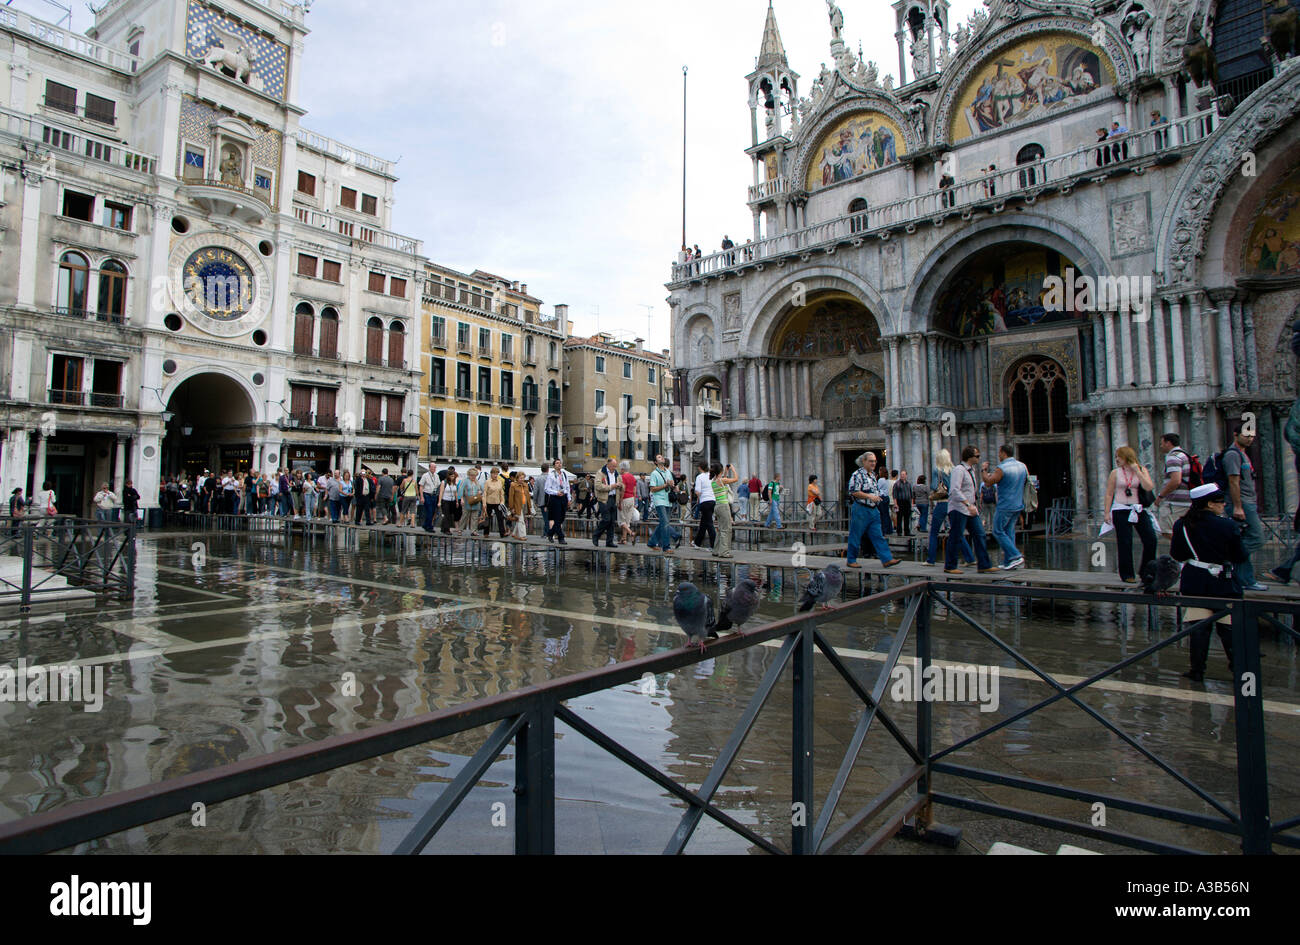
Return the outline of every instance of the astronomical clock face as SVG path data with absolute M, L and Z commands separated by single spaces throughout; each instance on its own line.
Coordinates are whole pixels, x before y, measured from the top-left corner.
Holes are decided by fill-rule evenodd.
M 252 273 L 247 263 L 239 254 L 224 248 L 209 246 L 194 252 L 184 264 L 184 290 L 189 300 L 210 318 L 220 321 L 229 321 L 241 318 L 251 308 L 255 287 Z
M 270 280 L 266 267 L 253 249 L 235 237 L 221 233 L 196 233 L 175 243 L 170 255 L 171 293 L 173 303 L 188 321 L 207 333 L 228 338 L 247 332 L 264 319 L 269 310 Z

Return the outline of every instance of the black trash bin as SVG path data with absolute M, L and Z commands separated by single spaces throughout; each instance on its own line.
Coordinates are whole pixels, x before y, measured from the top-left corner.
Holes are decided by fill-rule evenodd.
M 159 529 L 163 527 L 164 517 L 162 508 L 158 507 L 152 507 L 147 510 L 147 525 L 149 529 Z

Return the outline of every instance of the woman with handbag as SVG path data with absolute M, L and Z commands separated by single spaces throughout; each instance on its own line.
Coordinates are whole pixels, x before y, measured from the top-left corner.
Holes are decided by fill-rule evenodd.
M 949 450 L 943 449 L 937 453 L 935 461 L 934 480 L 935 489 L 929 493 L 929 501 L 933 508 L 930 520 L 927 560 L 926 565 L 935 565 L 940 527 L 948 520 L 948 499 L 952 471 L 954 467 Z M 975 557 L 968 541 L 964 534 L 959 536 L 961 557 L 966 564 L 975 563 Z
M 1148 508 L 1154 501 L 1154 482 L 1149 472 L 1139 464 L 1135 450 L 1126 445 L 1115 450 L 1116 467 L 1111 471 L 1107 480 L 1104 508 L 1107 512 L 1107 521 L 1114 527 L 1118 553 L 1118 568 L 1121 579 L 1127 584 L 1137 583 L 1132 560 L 1132 531 L 1137 531 L 1143 546 L 1143 553 L 1137 573 L 1141 573 L 1155 556 L 1157 537 Z
M 817 522 L 821 519 L 823 515 L 821 494 L 816 475 L 809 475 L 807 489 L 805 511 L 808 519 L 810 531 L 815 531 Z
M 453 529 L 459 517 L 458 507 L 460 502 L 458 495 L 457 481 L 458 477 L 455 469 L 449 471 L 439 486 L 439 505 L 442 515 L 440 530 L 443 534 L 449 534 Z
M 511 475 L 507 505 L 509 512 L 508 518 L 511 525 L 511 536 L 519 541 L 526 541 L 526 518 L 531 502 L 531 498 L 527 484 L 522 472 L 516 471 Z

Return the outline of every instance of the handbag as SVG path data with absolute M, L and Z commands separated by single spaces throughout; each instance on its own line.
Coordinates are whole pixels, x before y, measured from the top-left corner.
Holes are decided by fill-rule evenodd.
M 929 498 L 932 503 L 945 502 L 949 497 L 948 488 L 941 484 L 929 493 Z

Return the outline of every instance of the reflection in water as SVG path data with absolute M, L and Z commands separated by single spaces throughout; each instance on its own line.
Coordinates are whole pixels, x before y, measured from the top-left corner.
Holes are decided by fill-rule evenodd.
M 725 590 L 726 574 L 713 563 L 677 561 L 664 574 L 625 562 L 607 579 L 576 554 L 560 576 L 548 571 L 546 554 L 525 554 L 499 568 L 285 544 L 277 538 L 209 536 L 207 564 L 196 568 L 185 539 L 141 541 L 138 598 L 131 604 L 0 631 L 0 665 L 105 658 L 106 695 L 99 714 L 62 704 L 0 703 L 0 724 L 24 737 L 8 739 L 0 766 L 0 819 L 6 820 L 539 683 L 682 645 L 669 603 L 677 581 L 688 578 L 713 595 Z M 203 831 L 178 818 L 86 845 L 97 851 L 240 852 L 387 851 L 482 743 L 480 729 L 212 807 Z M 643 758 L 692 787 L 700 785 L 776 652 L 765 646 L 702 661 L 681 671 L 571 701 L 569 707 Z M 1072 706 L 1062 703 L 1008 726 L 958 756 L 980 767 L 1210 812 L 1206 806 Z M 1231 706 L 1196 701 L 1178 675 L 1187 665 L 1183 644 L 1118 675 L 1121 682 L 1156 688 L 1092 690 L 1082 699 L 1235 806 L 1234 732 Z M 661 850 L 683 809 L 658 788 L 561 724 L 557 726 L 557 838 L 562 851 Z M 1171 633 L 1168 615 L 1149 628 L 1142 608 L 958 598 L 953 602 L 987 624 L 995 612 L 998 635 L 1052 672 L 1084 676 Z M 720 806 L 781 844 L 788 842 L 791 711 L 787 669 L 718 792 Z M 505 752 L 429 849 L 509 852 L 514 836 L 488 816 L 497 800 L 513 813 L 513 746 Z M 1034 704 L 1050 691 L 939 606 L 935 612 L 935 659 L 1002 666 L 999 719 Z M 818 657 L 815 782 L 825 791 L 863 709 Z M 892 604 L 823 630 L 867 688 L 874 682 L 902 618 L 902 607 Z M 836 825 L 907 767 L 907 758 L 877 724 L 849 783 Z M 1268 715 L 1275 811 L 1297 808 L 1296 715 Z M 1298 703 L 1295 653 L 1270 635 L 1262 641 L 1269 698 Z M 949 744 L 992 722 L 974 704 L 933 706 L 936 744 Z M 793 614 L 799 586 L 790 574 L 764 570 L 765 590 L 754 625 Z M 689 850 L 745 852 L 749 846 L 705 818 Z M 1034 808 L 1081 817 L 1089 805 L 1048 799 Z M 912 704 L 885 706 L 903 732 L 915 731 Z M 1209 693 L 1228 693 L 1225 668 L 1211 662 Z M 1230 851 L 1232 838 L 1197 836 L 1194 843 Z M 967 793 L 1012 802 L 1008 794 L 966 784 Z M 1177 842 L 1190 842 L 1183 831 L 1161 827 Z

